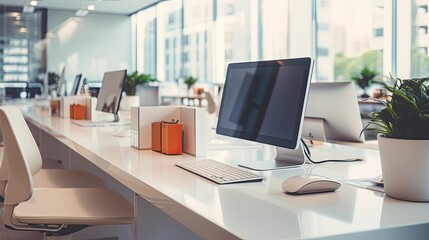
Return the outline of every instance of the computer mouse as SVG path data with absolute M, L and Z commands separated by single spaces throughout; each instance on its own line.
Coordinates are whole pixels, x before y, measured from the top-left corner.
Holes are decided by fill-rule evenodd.
M 339 182 L 320 176 L 314 175 L 297 175 L 299 176 L 294 176 L 287 179 L 282 183 L 282 188 L 285 193 L 298 195 L 303 194 L 330 192 L 337 190 L 341 185 Z

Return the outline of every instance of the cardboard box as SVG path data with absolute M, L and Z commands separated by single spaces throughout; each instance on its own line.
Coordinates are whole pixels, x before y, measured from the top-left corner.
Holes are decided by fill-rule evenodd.
M 162 144 L 161 149 L 162 153 L 171 155 L 174 154 L 182 154 L 182 124 L 172 123 L 163 122 L 161 123 L 162 133 L 161 140 Z
M 152 125 L 152 150 L 155 151 L 161 152 L 162 148 L 162 133 L 161 122 L 153 122 Z
M 86 107 L 82 105 L 78 104 L 74 104 L 70 105 L 70 118 L 76 120 L 78 120 L 85 119 L 86 109 Z

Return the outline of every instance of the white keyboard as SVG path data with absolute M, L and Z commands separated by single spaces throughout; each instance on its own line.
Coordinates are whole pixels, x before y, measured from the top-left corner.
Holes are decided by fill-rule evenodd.
M 237 167 L 232 166 L 209 159 L 201 160 L 189 161 L 180 163 L 176 163 L 177 166 L 219 184 L 237 183 L 244 182 L 250 182 L 263 181 L 264 177 Z

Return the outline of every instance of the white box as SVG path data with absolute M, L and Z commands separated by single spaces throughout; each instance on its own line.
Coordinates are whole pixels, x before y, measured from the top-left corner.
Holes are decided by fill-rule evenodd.
M 206 122 L 205 118 L 206 110 L 203 108 L 185 107 L 175 106 L 141 106 L 139 107 L 131 107 L 131 146 L 137 149 L 151 149 L 152 145 L 152 135 L 151 126 L 152 122 L 171 121 L 172 119 L 177 120 L 183 125 L 184 138 L 183 147 L 183 152 L 196 156 L 205 156 L 205 122 Z
M 183 124 L 184 132 L 184 140 L 183 142 L 184 152 L 196 156 L 205 156 L 206 147 L 205 145 L 206 119 L 205 121 L 206 110 L 205 108 L 181 107 L 181 123 Z
M 88 104 L 88 99 L 90 99 L 89 97 L 85 96 L 69 96 L 65 97 L 62 97 L 61 99 L 60 116 L 65 118 L 69 118 L 70 116 L 70 105 L 75 104 L 79 104 L 85 106 Z

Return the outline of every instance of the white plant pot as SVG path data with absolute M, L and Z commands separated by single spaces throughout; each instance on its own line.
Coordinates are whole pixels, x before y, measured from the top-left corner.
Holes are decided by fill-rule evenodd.
M 398 199 L 410 201 L 427 202 L 429 201 L 429 140 L 412 140 L 387 138 L 379 134 L 378 139 L 381 163 L 384 185 L 385 193 L 391 197 Z
M 140 105 L 140 100 L 139 96 L 130 96 L 124 95 L 121 100 L 120 109 L 126 111 L 130 111 L 131 109 L 131 107 L 135 107 Z

